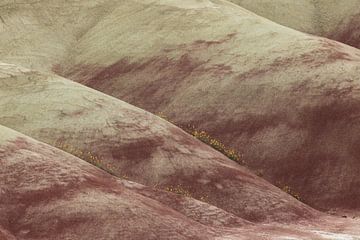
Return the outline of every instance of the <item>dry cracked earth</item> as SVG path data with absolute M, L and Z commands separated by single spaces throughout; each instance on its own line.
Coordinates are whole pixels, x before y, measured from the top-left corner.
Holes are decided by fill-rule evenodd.
M 275 240 L 360 240 L 360 0 L 90 0 L 0 0 L 0 240 L 154 239 Z

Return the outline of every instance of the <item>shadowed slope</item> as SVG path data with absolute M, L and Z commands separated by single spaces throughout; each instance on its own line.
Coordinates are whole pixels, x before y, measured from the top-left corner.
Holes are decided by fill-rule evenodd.
M 338 1 L 336 0 L 300 0 L 296 1 L 288 0 L 230 0 L 230 1 L 271 20 L 286 26 L 305 32 L 329 38 L 360 48 L 360 0 L 355 0 Z
M 1 64 L 0 93 L 0 123 L 60 148 L 91 162 L 118 176 L 127 178 L 146 185 L 156 186 L 162 189 L 176 189 L 197 199 L 202 199 L 237 216 L 253 221 L 286 221 L 313 217 L 317 213 L 285 193 L 256 176 L 216 151 L 190 136 L 173 125 L 151 114 L 136 108 L 116 99 L 86 87 L 58 77 L 41 74 L 37 72 L 19 68 L 13 65 Z
M 360 192 L 356 186 L 360 183 L 357 145 L 360 125 L 357 116 L 360 112 L 359 97 L 360 51 L 331 40 L 311 36 L 274 24 L 232 4 L 220 1 L 213 3 L 205 1 L 168 2 L 124 1 L 82 38 L 68 61 L 53 68 L 58 73 L 153 112 L 162 112 L 180 125 L 194 124 L 242 153 L 243 161 L 280 187 L 288 186 L 299 194 L 306 203 L 321 209 L 342 208 L 356 209 L 360 207 Z M 121 18 L 125 13 L 130 8 L 133 12 L 125 19 Z M 102 43 L 112 47 L 106 50 Z

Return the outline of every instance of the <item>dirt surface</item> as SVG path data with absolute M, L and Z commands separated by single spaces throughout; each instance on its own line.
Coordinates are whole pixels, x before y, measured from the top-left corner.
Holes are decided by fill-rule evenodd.
M 0 178 L 2 183 L 1 190 L 2 196 L 0 202 L 0 224 L 7 227 L 18 239 L 143 239 L 165 239 L 168 235 L 175 239 L 209 239 L 213 234 L 205 226 L 193 221 L 161 204 L 125 188 L 116 178 L 81 160 L 49 146 L 29 139 L 5 128 L 1 128 L 1 136 L 0 159 L 2 167 L 0 171 Z
M 350 45 L 355 47 L 360 48 L 360 0 L 354 0 L 339 1 L 335 0 L 301 0 L 297 1 L 287 0 L 229 0 L 232 2 L 268 19 L 285 26 L 304 32 L 333 39 Z
M 184 197 L 147 187 L 125 180 L 121 180 L 76 157 L 45 144 L 34 140 L 7 128 L 0 126 L 0 162 L 2 166 L 0 173 L 1 186 L 0 215 L 0 237 L 7 240 L 18 239 L 117 239 L 121 238 L 132 239 L 285 239 L 333 239 L 326 236 L 346 236 L 342 239 L 356 239 L 355 231 L 350 229 L 356 221 L 342 221 L 331 219 L 324 221 L 319 225 L 311 223 L 299 223 L 296 230 L 292 230 L 291 226 L 279 225 L 255 225 L 243 220 L 233 217 L 232 227 L 207 221 L 214 218 L 217 222 L 226 221 L 228 214 L 188 197 Z M 173 207 L 180 199 L 187 203 L 178 213 Z M 339 228 L 346 223 L 346 227 L 330 232 L 326 224 L 330 224 Z M 177 208 L 182 204 L 176 204 Z
M 272 23 L 232 4 L 220 1 L 180 2 L 135 3 L 130 1 L 121 5 L 89 31 L 76 45 L 76 49 L 66 61 L 53 67 L 55 72 L 155 113 L 162 112 L 179 125 L 192 124 L 209 133 L 240 152 L 244 161 L 256 172 L 281 188 L 288 187 L 300 195 L 304 202 L 318 209 L 327 210 L 334 208 L 359 209 L 360 197 L 357 187 L 359 181 L 358 172 L 359 166 L 356 148 L 358 131 L 359 97 L 360 51 L 338 42 L 301 33 Z M 124 14 L 125 9 L 134 11 L 115 26 L 110 24 Z M 102 42 L 106 42 L 111 48 L 107 51 L 103 49 Z M 161 29 L 159 34 L 152 34 Z
M 182 192 L 200 200 L 202 199 L 239 217 L 255 222 L 286 221 L 313 218 L 317 213 L 291 196 L 258 177 L 243 167 L 164 120 L 116 99 L 71 81 L 54 76 L 43 75 L 37 72 L 19 68 L 13 65 L 1 64 L 0 69 L 5 69 L 2 73 L 10 76 L 0 78 L 1 89 L 0 110 L 2 114 L 0 118 L 0 124 L 17 130 L 30 136 L 64 150 L 96 165 L 119 177 L 123 177 L 150 186 L 156 186 L 162 189 L 171 189 Z
M 312 239 L 358 240 L 360 235 L 359 151 L 357 147 L 360 128 L 360 50 L 335 41 L 307 34 L 276 24 L 245 9 L 249 9 L 272 20 L 271 14 L 282 17 L 281 11 L 287 11 L 288 26 L 313 34 L 330 37 L 357 47 L 357 0 L 351 0 L 340 6 L 336 1 L 301 1 L 291 4 L 284 0 L 255 6 L 256 1 L 242 1 L 237 5 L 223 0 L 95 0 L 32 0 L 20 2 L 5 0 L 0 2 L 0 125 L 0 183 L 0 216 L 0 239 L 272 239 L 295 240 Z M 233 161 L 188 134 L 171 123 L 181 126 L 194 125 L 239 152 L 243 165 Z M 168 122 L 151 113 L 160 113 L 173 123 Z M 308 31 L 292 25 L 303 19 L 300 26 Z M 294 11 L 302 16 L 290 19 Z

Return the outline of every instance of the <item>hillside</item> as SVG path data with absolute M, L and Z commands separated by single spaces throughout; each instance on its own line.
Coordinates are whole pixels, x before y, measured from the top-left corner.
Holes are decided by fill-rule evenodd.
M 185 197 L 143 186 L 139 184 L 117 178 L 82 160 L 48 145 L 37 141 L 10 129 L 0 126 L 0 179 L 3 184 L 0 187 L 0 237 L 5 240 L 24 239 L 150 239 L 235 239 L 243 240 L 256 239 L 299 239 L 330 239 L 326 236 L 332 236 L 353 239 L 358 233 L 355 221 L 336 221 L 326 218 L 317 219 L 322 225 L 310 223 L 294 225 L 255 225 L 232 216 L 230 222 L 226 223 L 231 215 L 204 203 Z M 184 206 L 179 212 L 168 206 L 170 202 L 174 206 Z M 168 204 L 157 202 L 156 197 L 164 201 L 169 200 Z
M 360 240 L 360 170 L 358 145 L 360 133 L 360 58 L 358 21 L 360 0 L 350 0 L 345 3 L 332 0 L 269 1 L 225 0 L 31 0 L 22 1 L 2 0 L 0 7 L 0 239 L 190 239 L 349 240 Z
M 0 201 L 0 224 L 7 227 L 19 239 L 115 239 L 121 238 L 134 239 L 156 239 L 171 236 L 175 239 L 209 239 L 212 234 L 207 228 L 156 202 L 126 189 L 119 181 L 93 166 L 72 156 L 42 143 L 37 142 L 8 129 L 1 127 L 0 142 L 0 156 L 2 167 L 0 171 L 0 181 L 7 184 L 0 187 L 3 195 Z
M 360 51 L 337 42 L 304 34 L 272 23 L 232 4 L 223 2 L 217 4 L 206 1 L 191 4 L 185 2 L 149 4 L 129 1 L 122 3 L 94 27 L 79 41 L 67 60 L 52 69 L 59 74 L 116 97 L 154 113 L 161 112 L 178 125 L 194 125 L 239 151 L 244 161 L 253 169 L 279 187 L 288 186 L 300 195 L 305 202 L 319 209 L 344 208 L 359 209 L 360 197 L 357 187 L 359 180 L 356 148 L 359 124 L 357 119 L 359 100 Z M 116 20 L 130 10 L 134 11 L 123 21 Z M 104 49 L 102 42 L 113 47 Z M 149 23 L 148 19 L 155 19 Z
M 312 217 L 314 214 L 311 209 L 227 158 L 223 155 L 192 137 L 173 125 L 151 114 L 111 97 L 83 86 L 55 76 L 44 75 L 35 71 L 23 69 L 13 65 L 0 64 L 7 70 L 1 73 L 12 75 L 0 78 L 0 110 L 2 114 L 0 118 L 0 124 L 14 129 L 80 157 L 119 177 L 123 177 L 150 186 L 156 186 L 162 189 L 174 189 L 199 199 L 203 199 L 210 203 L 238 216 L 253 221 L 286 221 Z
M 229 0 L 257 14 L 280 24 L 304 32 L 333 39 L 355 47 L 360 48 L 360 0 L 354 0 L 339 1 L 335 0 L 299 0 L 295 1 L 289 0 Z

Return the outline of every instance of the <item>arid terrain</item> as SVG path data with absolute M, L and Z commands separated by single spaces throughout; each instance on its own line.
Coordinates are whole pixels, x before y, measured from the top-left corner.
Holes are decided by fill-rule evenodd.
M 338 1 L 327 0 L 263 0 L 120 0 L 0 0 L 0 240 L 27 239 L 147 239 L 360 240 L 360 48 L 360 0 L 350 0 L 342 4 Z
M 229 0 L 259 15 L 278 23 L 303 32 L 325 37 L 339 41 L 355 47 L 360 48 L 360 0 L 347 0 L 343 1 L 333 0 L 299 0 L 295 1 L 291 0 Z

